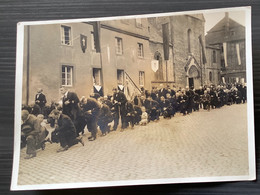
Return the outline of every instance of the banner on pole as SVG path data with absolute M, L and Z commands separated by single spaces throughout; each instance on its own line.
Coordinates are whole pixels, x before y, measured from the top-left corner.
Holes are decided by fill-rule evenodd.
M 225 41 L 223 44 L 224 60 L 225 62 L 225 67 L 227 67 L 228 66 L 227 61 L 227 44 Z
M 159 68 L 159 61 L 157 60 L 152 60 L 151 63 L 151 68 L 155 73 Z
M 167 24 L 162 24 L 162 30 L 163 38 L 163 42 L 164 58 L 165 60 L 169 60 L 169 23 L 165 23 Z

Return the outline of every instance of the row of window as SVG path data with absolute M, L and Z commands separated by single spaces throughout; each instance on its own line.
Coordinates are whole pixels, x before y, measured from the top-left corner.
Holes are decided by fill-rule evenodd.
M 72 38 L 71 27 L 63 25 L 61 27 L 61 43 L 62 45 L 66 45 L 71 46 L 72 44 Z M 122 38 L 118 37 L 115 37 L 115 40 L 116 54 L 122 55 L 123 53 L 123 42 Z M 144 57 L 143 43 L 137 43 L 137 51 L 138 57 Z M 94 37 L 93 31 L 91 34 L 91 49 L 94 50 L 95 50 Z
M 73 66 L 63 65 L 62 66 L 62 86 L 73 86 Z M 99 68 L 93 68 L 93 84 L 96 85 L 102 85 L 101 82 L 101 69 Z M 125 74 L 124 70 L 117 69 L 117 84 L 120 85 L 124 85 L 125 78 Z M 139 71 L 139 84 L 141 87 L 144 86 L 145 82 L 145 72 L 143 71 Z

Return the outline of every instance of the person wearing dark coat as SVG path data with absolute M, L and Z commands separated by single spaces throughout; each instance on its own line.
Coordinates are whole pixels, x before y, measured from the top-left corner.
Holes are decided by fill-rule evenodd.
M 91 132 L 91 136 L 87 138 L 90 140 L 88 141 L 93 141 L 96 139 L 97 129 L 97 123 L 100 112 L 100 103 L 95 99 L 90 97 L 88 98 L 87 98 L 85 102 L 84 102 L 82 107 L 86 122 L 87 122 L 87 127 L 89 132 Z
M 64 88 L 61 88 L 61 92 L 63 96 L 62 101 L 62 113 L 70 117 L 72 120 L 73 121 L 75 120 L 77 115 L 79 111 L 79 105 L 78 107 L 79 99 L 76 93 L 72 92 L 69 91 Z
M 235 100 L 236 104 L 240 104 L 242 101 L 242 97 L 241 92 L 237 89 L 235 88 L 234 92 Z
M 139 123 L 141 120 L 142 111 L 140 106 L 136 105 L 132 106 L 134 107 L 134 124 L 139 124 Z
M 188 114 L 192 113 L 193 105 L 194 104 L 193 99 L 194 93 L 192 89 L 187 86 L 186 89 L 186 93 L 187 99 L 186 106 L 187 112 Z
M 62 152 L 67 150 L 72 146 L 78 143 L 81 143 L 84 147 L 84 143 L 82 140 L 82 136 L 81 138 L 77 138 L 76 135 L 76 129 L 70 117 L 64 114 L 61 114 L 60 111 L 59 111 L 55 109 L 55 110 L 52 111 L 49 116 L 50 117 L 57 121 L 57 125 L 54 131 L 57 132 L 61 148 L 56 151 L 58 152 Z
M 30 107 L 30 114 L 32 114 L 36 116 L 40 114 L 41 114 L 41 109 L 39 105 L 33 102 L 33 103 L 29 105 Z
M 247 100 L 247 89 L 246 85 L 243 85 L 241 89 L 242 103 L 245 103 Z
M 210 107 L 211 97 L 208 91 L 206 89 L 204 92 L 204 95 L 201 97 L 203 105 L 203 109 L 206 110 L 210 111 Z
M 146 108 L 145 106 L 146 110 L 146 111 L 149 117 L 148 116 L 148 121 L 152 121 L 159 120 L 160 113 L 159 109 L 160 109 L 159 103 L 151 98 L 152 97 L 148 97 L 147 99 L 149 102 L 149 106 L 148 104 Z
M 121 130 L 122 130 L 128 127 L 130 122 L 131 128 L 135 127 L 134 126 L 134 108 L 132 103 L 128 101 L 124 104 L 124 109 L 123 107 L 121 115 L 122 119 L 122 126 Z
M 194 89 L 193 103 L 194 102 L 193 110 L 195 111 L 199 111 L 200 97 L 201 96 L 197 93 L 196 92 Z
M 162 84 L 160 84 L 160 89 L 158 91 L 158 97 L 160 101 L 160 97 L 163 96 L 164 96 L 165 99 L 166 97 L 167 92 L 168 94 L 168 90 L 162 86 L 164 85 Z
M 174 116 L 176 111 L 176 104 L 177 104 L 175 96 L 176 95 L 172 96 L 171 96 L 169 92 L 168 94 L 167 92 L 166 97 L 169 102 L 170 103 L 168 108 L 169 110 L 169 112 L 171 116 Z
M 39 105 L 40 109 L 41 109 L 40 112 L 42 114 L 44 114 L 44 109 L 47 102 L 46 97 L 42 92 L 44 91 L 40 88 L 37 90 L 37 94 L 35 96 L 35 104 Z
M 121 123 L 123 126 L 123 122 L 125 119 L 125 113 L 124 115 L 125 104 L 127 101 L 127 99 L 124 93 L 120 91 L 117 90 L 117 88 L 114 88 L 113 91 L 114 92 L 113 97 L 113 105 L 114 105 L 112 109 L 113 114 L 114 118 L 114 123 L 113 130 L 115 131 L 117 129 L 119 121 L 119 116 L 121 116 Z
M 202 108 L 201 96 L 202 97 L 204 93 L 204 90 L 202 86 L 200 86 L 199 89 L 196 89 L 195 92 L 196 93 L 199 95 L 200 102 L 199 103 L 199 107 Z
M 22 122 L 21 129 L 22 133 L 21 131 L 22 144 L 21 145 L 22 147 L 27 146 L 26 151 L 27 157 L 26 155 L 25 159 L 29 159 L 35 157 L 36 157 L 36 150 L 41 143 L 39 143 L 39 139 L 38 138 L 41 130 L 40 121 L 34 115 L 30 114 L 29 113 L 27 110 L 22 110 L 21 115 Z
M 104 136 L 108 133 L 110 132 L 109 126 L 108 125 L 113 119 L 112 114 L 109 107 L 104 103 L 103 99 L 100 99 L 100 105 L 101 103 L 100 112 L 98 119 L 97 125 L 99 126 L 102 133 L 102 136 Z
M 160 106 L 160 111 L 163 117 L 165 118 L 169 118 L 171 117 L 170 112 L 170 104 L 169 100 L 165 99 L 165 97 L 163 96 L 161 96 L 159 104 Z
M 104 96 L 104 100 L 103 103 L 107 105 L 109 108 L 111 110 L 113 106 L 113 102 L 112 104 L 111 100 L 109 100 L 107 96 Z
M 177 99 L 177 103 L 179 104 L 180 113 L 183 113 L 181 114 L 186 115 L 187 106 L 187 102 L 188 98 L 186 94 L 185 89 L 182 89 L 182 90 L 179 95 Z

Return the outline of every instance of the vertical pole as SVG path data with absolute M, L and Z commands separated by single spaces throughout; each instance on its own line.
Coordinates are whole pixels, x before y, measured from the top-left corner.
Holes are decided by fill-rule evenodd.
M 201 55 L 202 57 L 201 52 L 201 46 L 199 43 L 199 49 L 200 57 L 200 61 L 201 75 L 201 86 L 203 86 L 203 69 L 201 61 Z
M 26 105 L 28 105 L 29 101 L 29 86 L 30 88 L 29 84 L 30 78 L 29 79 L 30 74 L 29 76 L 30 70 L 29 71 L 30 67 L 30 27 L 28 24 L 27 29 L 27 60 L 26 75 Z
M 168 60 L 166 60 L 166 83 L 168 86 L 168 62 L 167 64 Z

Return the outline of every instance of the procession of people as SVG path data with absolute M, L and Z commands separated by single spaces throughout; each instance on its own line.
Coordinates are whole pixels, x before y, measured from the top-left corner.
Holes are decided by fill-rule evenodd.
M 62 96 L 61 103 L 56 102 L 52 102 L 48 105 L 42 89 L 38 89 L 35 97 L 35 101 L 28 105 L 22 105 L 22 127 L 21 148 L 26 147 L 26 159 L 36 157 L 36 151 L 40 148 L 44 150 L 46 142 L 54 143 L 59 143 L 60 147 L 56 152 L 62 152 L 67 150 L 72 146 L 79 143 L 85 146 L 82 137 L 86 129 L 92 134 L 88 138 L 89 142 L 97 139 L 99 129 L 102 136 L 106 136 L 112 131 L 116 131 L 120 129 L 121 132 L 129 128 L 133 129 L 137 125 L 142 126 L 154 121 L 155 122 L 163 118 L 170 119 L 177 113 L 185 116 L 202 109 L 208 111 L 212 109 L 218 109 L 227 105 L 246 103 L 247 99 L 246 84 L 234 83 L 236 84 L 228 84 L 204 86 L 194 89 L 193 86 L 184 88 L 177 88 L 174 86 L 160 84 L 158 87 L 152 87 L 151 91 L 142 88 L 139 93 L 133 93 L 131 98 L 127 99 L 123 91 L 118 88 L 113 88 L 112 93 L 102 96 L 97 93 L 93 93 L 88 97 L 83 96 L 80 99 L 77 94 L 63 87 L 60 89 Z M 47 122 L 54 130 L 49 132 L 46 127 Z

